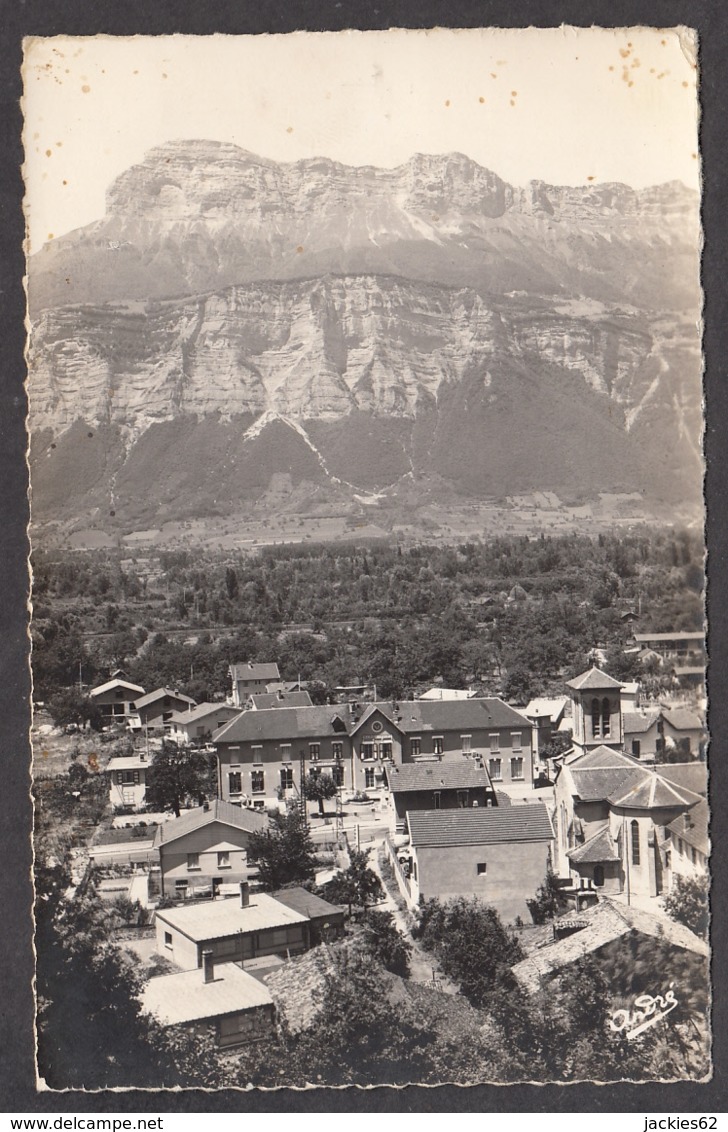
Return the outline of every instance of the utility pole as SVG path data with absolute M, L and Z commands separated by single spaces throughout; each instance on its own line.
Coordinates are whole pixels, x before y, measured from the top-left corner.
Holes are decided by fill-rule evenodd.
M 305 753 L 302 749 L 299 754 L 300 792 L 300 805 L 301 813 L 304 821 L 308 826 L 308 821 L 306 799 L 305 776 L 306 771 L 305 766 Z

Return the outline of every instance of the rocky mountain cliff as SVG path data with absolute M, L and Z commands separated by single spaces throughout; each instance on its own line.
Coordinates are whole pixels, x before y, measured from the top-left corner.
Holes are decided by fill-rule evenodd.
M 482 499 L 543 488 L 586 496 L 603 491 L 640 491 L 666 501 L 700 497 L 700 370 L 697 331 L 697 218 L 695 197 L 679 184 L 635 192 L 622 184 L 557 189 L 537 181 L 517 190 L 462 155 L 417 156 L 397 170 L 350 169 L 322 159 L 281 166 L 219 143 L 187 142 L 159 147 L 110 186 L 105 219 L 51 244 L 31 260 L 29 292 L 33 317 L 30 386 L 35 519 L 92 512 L 97 522 L 115 524 L 143 514 L 204 514 L 261 496 L 276 473 L 337 492 L 411 490 L 421 476 Z

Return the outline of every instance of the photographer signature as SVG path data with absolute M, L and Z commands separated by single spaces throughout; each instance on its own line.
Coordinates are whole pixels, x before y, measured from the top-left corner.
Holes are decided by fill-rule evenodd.
M 614 1012 L 609 1020 L 609 1028 L 616 1032 L 624 1032 L 627 1040 L 631 1040 L 650 1027 L 665 1017 L 677 1006 L 678 1002 L 672 989 L 675 983 L 670 983 L 670 988 L 666 992 L 664 996 L 659 994 L 653 996 L 646 994 L 638 996 L 634 1001 L 632 1010 L 621 1009 Z

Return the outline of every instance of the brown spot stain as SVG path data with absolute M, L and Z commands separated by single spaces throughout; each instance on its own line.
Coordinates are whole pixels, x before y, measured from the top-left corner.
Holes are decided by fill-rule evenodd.
M 635 58 L 631 64 L 632 68 L 636 68 L 640 67 L 641 63 L 639 59 Z
M 64 179 L 62 182 L 63 185 L 67 187 L 68 181 Z
M 304 249 L 304 247 L 300 245 L 296 247 L 296 253 L 299 254 L 303 253 Z
M 512 91 L 511 92 L 511 97 L 514 98 L 516 97 L 518 92 L 514 90 Z
M 667 42 L 664 38 L 663 40 L 662 38 L 661 43 L 662 46 L 666 46 L 667 44 Z
M 591 175 L 587 176 L 587 181 L 594 181 L 595 179 L 594 175 Z
M 511 107 L 515 107 L 516 104 L 514 99 L 510 99 L 509 101 Z
M 628 58 L 631 53 L 632 52 L 628 49 L 620 49 L 619 52 L 620 56 L 625 59 Z
M 450 100 L 448 99 L 447 101 L 446 99 L 444 104 L 446 108 L 449 108 L 451 104 Z
M 54 238 L 54 234 L 51 232 L 49 232 L 48 235 L 48 240 L 52 240 Z
M 479 97 L 479 102 L 480 104 L 484 104 L 485 102 L 485 98 L 482 96 Z
M 507 60 L 497 60 L 495 65 L 502 66 L 503 66 L 507 64 Z
M 162 72 L 162 78 L 165 79 L 169 78 L 168 77 L 167 73 Z
M 286 130 L 287 133 L 290 134 L 293 132 L 293 127 L 289 126 Z
M 683 81 L 682 84 L 683 88 L 687 88 L 689 85 L 687 81 Z
M 610 72 L 614 72 L 615 68 L 613 65 L 611 65 L 607 68 Z
M 85 85 L 82 85 L 81 89 L 83 93 L 89 93 L 91 89 L 89 85 L 87 84 L 83 84 Z
M 491 71 L 490 76 L 491 78 L 496 79 L 497 79 L 497 73 L 492 73 Z
M 48 149 L 45 152 L 46 156 L 48 157 L 52 156 L 52 150 Z
M 437 221 L 440 219 L 439 214 L 432 214 L 432 220 L 436 222 Z

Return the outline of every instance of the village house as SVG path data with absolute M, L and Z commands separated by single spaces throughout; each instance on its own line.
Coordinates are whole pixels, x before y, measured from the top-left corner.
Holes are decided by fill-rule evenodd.
M 286 692 L 281 689 L 277 691 L 252 694 L 245 703 L 246 710 L 262 710 L 271 708 L 292 707 L 301 707 L 314 706 L 308 691 L 300 690 Z
M 565 759 L 555 783 L 556 871 L 576 889 L 594 889 L 605 894 L 625 893 L 637 896 L 656 896 L 665 891 L 670 883 L 666 874 L 665 844 L 670 823 L 701 800 L 698 794 L 641 765 L 633 757 L 603 746 L 584 752 L 577 752 Z
M 483 762 L 493 783 L 506 791 L 532 785 L 533 777 L 532 729 L 524 716 L 498 698 L 476 698 L 463 701 L 388 701 L 382 703 L 269 708 L 243 712 L 212 736 L 218 753 L 220 797 L 241 802 L 246 795 L 260 808 L 276 804 L 279 798 L 299 796 L 301 774 L 313 769 L 331 774 L 338 786 L 349 793 L 363 792 L 384 798 L 387 792 L 386 767 L 427 760 L 477 759 Z
M 666 707 L 660 706 L 640 712 L 623 712 L 624 747 L 637 758 L 647 762 L 662 761 L 668 752 L 677 752 L 685 759 L 702 755 L 705 738 L 705 732 L 701 719 L 693 710 L 683 707 Z
M 261 831 L 267 827 L 267 818 L 251 809 L 246 809 L 218 799 L 184 813 L 179 817 L 161 824 L 156 830 L 154 845 L 159 857 L 162 896 L 191 897 L 206 890 L 214 894 L 226 886 L 237 885 L 248 878 L 247 850 L 252 833 Z
M 89 697 L 100 710 L 105 724 L 126 722 L 130 716 L 132 706 L 136 699 L 144 695 L 144 689 L 123 679 L 114 678 L 90 690 Z
M 670 876 L 670 888 L 678 876 L 687 879 L 702 879 L 708 876 L 710 850 L 709 829 L 709 810 L 706 800 L 701 801 L 680 815 L 667 826 L 669 845 L 667 852 L 667 865 Z
M 178 691 L 165 688 L 159 688 L 137 699 L 130 705 L 129 726 L 133 731 L 146 728 L 169 729 L 173 713 L 187 712 L 195 706 L 195 701 L 189 697 Z
M 692 631 L 635 633 L 633 638 L 637 647 L 643 650 L 649 650 L 655 653 L 664 661 L 681 661 L 682 663 L 703 664 L 705 660 L 705 633 Z
M 172 712 L 167 727 L 169 737 L 181 746 L 204 743 L 210 740 L 213 732 L 239 714 L 239 709 L 225 703 L 213 703 L 207 702 L 192 707 L 189 711 Z
M 164 1027 L 181 1025 L 201 1035 L 213 1030 L 216 1044 L 223 1049 L 268 1037 L 273 1033 L 275 1025 L 275 1009 L 272 997 L 263 983 L 233 962 L 214 964 L 212 951 L 203 951 L 202 968 L 153 977 L 145 985 L 140 996 L 142 1009 Z
M 475 896 L 495 908 L 506 923 L 529 916 L 527 900 L 533 899 L 546 874 L 551 853 L 554 835 L 548 812 L 543 802 L 475 809 L 412 811 L 405 816 L 410 845 L 398 851 L 401 863 L 404 856 L 408 897 L 411 908 L 431 898 L 443 900 L 459 896 Z
M 109 798 L 112 808 L 137 811 L 145 808 L 146 776 L 150 764 L 144 751 L 128 756 L 117 757 L 110 759 L 107 769 L 109 788 Z
M 554 939 L 544 944 L 540 938 L 533 948 L 528 947 L 526 934 L 521 938 L 528 951 L 528 955 L 511 969 L 520 986 L 529 994 L 535 994 L 556 977 L 586 958 L 594 958 L 607 980 L 611 992 L 622 1006 L 624 997 L 631 999 L 641 993 L 664 994 L 673 980 L 677 982 L 676 995 L 708 985 L 707 971 L 708 951 L 706 943 L 681 924 L 638 908 L 604 898 L 593 907 L 578 914 L 556 920 L 552 928 Z
M 496 793 L 483 763 L 473 759 L 454 761 L 441 760 L 389 766 L 386 771 L 386 779 L 395 807 L 397 832 L 404 829 L 407 811 L 474 808 L 498 805 Z
M 571 730 L 571 721 L 567 713 L 569 702 L 568 697 L 538 697 L 531 700 L 525 708 L 523 713 L 529 721 L 533 730 L 533 738 L 532 743 L 535 755 L 541 760 L 543 750 L 551 743 L 556 734 L 562 734 Z
M 203 952 L 210 951 L 212 964 L 234 962 L 260 970 L 265 967 L 273 967 L 290 955 L 308 950 L 315 938 L 310 917 L 267 893 L 250 893 L 248 882 L 240 882 L 240 897 L 158 910 L 155 917 L 157 948 L 160 955 L 165 955 L 185 970 L 193 970 L 202 966 Z M 331 905 L 330 915 L 334 918 L 340 910 Z M 317 902 L 314 914 L 319 918 L 321 910 Z
M 280 681 L 280 675 L 277 663 L 255 663 L 251 661 L 229 665 L 229 670 L 232 686 L 232 705 L 238 708 L 243 708 L 246 700 L 251 694 L 265 692 L 269 683 Z

